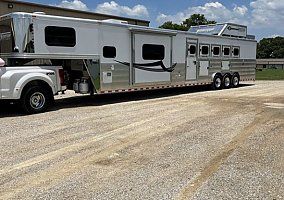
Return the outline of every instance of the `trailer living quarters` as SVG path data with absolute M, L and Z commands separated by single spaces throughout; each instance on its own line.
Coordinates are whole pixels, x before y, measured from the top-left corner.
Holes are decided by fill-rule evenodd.
M 0 68 L 0 99 L 19 99 L 25 110 L 31 113 L 43 112 L 55 93 L 67 89 L 73 89 L 79 93 L 106 93 L 188 86 L 202 84 L 212 84 L 214 89 L 237 87 L 240 81 L 255 80 L 256 52 L 256 42 L 252 36 L 247 35 L 247 27 L 231 23 L 193 27 L 187 32 L 168 30 L 130 25 L 123 21 L 109 20 L 102 21 L 47 15 L 40 13 L 27 13 L 17 12 L 0 17 L 0 57 L 5 60 L 6 65 Z M 37 95 L 30 91 L 27 96 L 28 87 L 38 88 L 33 90 Z M 39 70 L 49 70 L 43 73 L 46 77 L 41 76 Z M 17 70 L 22 72 L 12 72 Z

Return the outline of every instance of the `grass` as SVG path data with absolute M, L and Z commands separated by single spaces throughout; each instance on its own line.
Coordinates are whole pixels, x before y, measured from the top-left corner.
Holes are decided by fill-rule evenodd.
M 256 80 L 284 80 L 284 70 L 278 69 L 262 69 L 262 71 L 258 70 L 256 70 Z

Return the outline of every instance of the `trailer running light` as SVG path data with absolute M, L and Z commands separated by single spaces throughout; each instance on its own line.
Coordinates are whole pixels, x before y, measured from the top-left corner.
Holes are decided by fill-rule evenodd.
M 60 82 L 61 86 L 65 85 L 64 80 L 64 70 L 63 69 L 59 69 L 59 74 Z

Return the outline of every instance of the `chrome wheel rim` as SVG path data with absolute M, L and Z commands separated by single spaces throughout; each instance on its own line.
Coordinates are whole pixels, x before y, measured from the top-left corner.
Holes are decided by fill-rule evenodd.
M 238 80 L 239 82 L 238 77 L 235 76 L 233 79 L 233 85 L 236 86 L 238 85 Z
M 226 77 L 224 81 L 224 83 L 225 87 L 229 87 L 230 85 L 230 78 L 228 77 Z
M 30 98 L 30 104 L 32 108 L 37 110 L 43 108 L 44 105 L 46 100 L 44 95 L 42 93 L 38 92 L 35 93 L 34 92 Z
M 220 78 L 216 78 L 215 82 L 215 86 L 216 88 L 220 88 L 221 86 L 221 82 L 222 82 Z

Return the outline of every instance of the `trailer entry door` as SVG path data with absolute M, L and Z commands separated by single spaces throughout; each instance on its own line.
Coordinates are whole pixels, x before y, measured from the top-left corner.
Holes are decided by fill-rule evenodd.
M 186 80 L 191 81 L 196 80 L 197 78 L 197 61 L 198 49 L 197 45 L 198 41 L 193 39 L 187 39 L 187 50 L 186 69 Z

